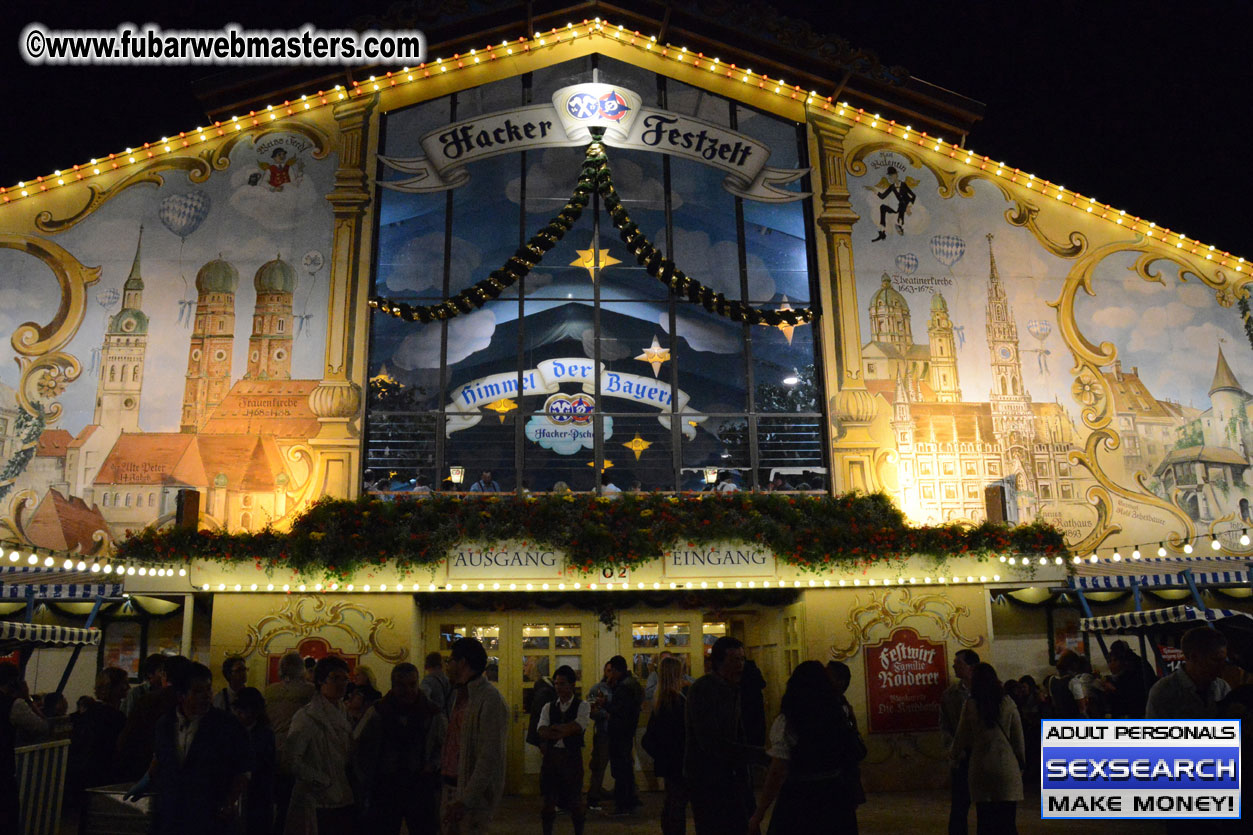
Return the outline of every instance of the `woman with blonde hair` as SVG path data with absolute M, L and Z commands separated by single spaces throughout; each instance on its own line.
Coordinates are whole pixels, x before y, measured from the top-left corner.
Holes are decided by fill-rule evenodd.
M 648 725 L 640 744 L 653 759 L 655 776 L 664 779 L 665 794 L 661 816 L 662 835 L 684 835 L 688 794 L 683 775 L 686 697 L 683 692 L 684 682 L 683 666 L 678 657 L 669 656 L 661 659 L 658 668 L 658 681 Z

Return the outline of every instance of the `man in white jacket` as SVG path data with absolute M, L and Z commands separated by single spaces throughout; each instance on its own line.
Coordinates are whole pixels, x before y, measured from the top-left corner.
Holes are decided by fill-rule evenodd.
M 504 791 L 506 738 L 509 724 L 509 710 L 501 693 L 484 675 L 487 665 L 487 654 L 481 642 L 473 638 L 462 638 L 453 644 L 448 669 L 449 677 L 456 689 L 441 759 L 441 778 L 443 786 L 441 801 L 442 832 L 446 835 L 480 835 L 489 831 L 493 817 Z

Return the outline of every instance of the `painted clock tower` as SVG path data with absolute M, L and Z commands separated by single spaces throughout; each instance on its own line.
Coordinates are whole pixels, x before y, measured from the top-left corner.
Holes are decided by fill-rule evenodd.
M 1034 423 L 1031 408 L 1031 397 L 1024 385 L 1019 350 L 1018 332 L 1004 288 L 1000 281 L 992 245 L 994 235 L 988 234 L 990 266 L 986 311 L 986 328 L 993 381 L 990 397 L 994 433 L 1004 442 L 1016 431 L 1024 441 L 1034 436 Z

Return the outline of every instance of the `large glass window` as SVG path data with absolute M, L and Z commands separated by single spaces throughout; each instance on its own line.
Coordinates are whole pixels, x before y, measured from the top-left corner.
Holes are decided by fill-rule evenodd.
M 504 490 L 591 490 L 606 479 L 622 490 L 764 489 L 773 480 L 786 489 L 826 490 L 819 346 L 815 327 L 776 328 L 738 324 L 676 295 L 636 263 L 596 198 L 577 223 L 526 278 L 475 312 L 423 326 L 375 313 L 371 327 L 365 482 L 368 488 L 397 492 L 424 483 L 435 489 L 468 489 L 490 470 L 488 485 Z M 688 274 L 726 296 L 766 308 L 805 307 L 816 297 L 808 202 L 758 203 L 724 189 L 725 173 L 697 162 L 643 150 L 608 149 L 616 187 L 633 221 Z M 448 191 L 416 193 L 379 189 L 375 294 L 414 304 L 433 304 L 483 279 L 563 207 L 576 184 L 583 148 L 554 148 L 499 156 L 467 165 L 468 181 Z M 483 114 L 548 101 L 559 87 L 596 80 L 628 86 L 649 106 L 695 116 L 769 145 L 771 167 L 792 168 L 807 158 L 802 126 L 604 57 L 593 56 L 388 114 L 383 121 L 383 153 L 393 158 L 421 154 L 420 138 L 441 127 Z M 807 192 L 808 177 L 788 187 Z M 396 174 L 380 166 L 380 180 Z

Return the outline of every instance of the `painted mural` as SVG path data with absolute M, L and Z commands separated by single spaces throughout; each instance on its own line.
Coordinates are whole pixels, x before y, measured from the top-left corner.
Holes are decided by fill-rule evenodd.
M 201 527 L 254 531 L 288 516 L 311 475 L 310 459 L 296 450 L 319 433 L 308 396 L 322 379 L 333 212 L 325 197 L 332 187 L 336 161 L 319 135 L 278 130 L 228 143 L 212 165 L 186 158 L 171 171 L 139 176 L 80 214 L 61 219 L 52 211 L 37 219 L 34 234 L 5 234 L 0 256 L 0 441 L 4 451 L 0 485 L 0 523 L 8 533 L 46 547 L 92 553 L 132 531 L 173 520 L 180 489 L 199 491 Z
M 1067 206 L 1054 215 L 1065 235 L 1042 231 L 1037 204 L 1023 205 L 987 177 L 963 176 L 892 142 L 870 142 L 854 131 L 848 160 L 850 201 L 860 218 L 854 228 L 862 374 L 877 407 L 873 435 L 896 453 L 888 485 L 908 513 L 919 523 L 984 519 L 988 487 L 1004 487 L 1010 519 L 1051 521 L 1081 551 L 1105 544 L 1180 543 L 1200 531 L 1235 531 L 1249 521 L 1253 487 L 1249 407 L 1253 400 L 1253 359 L 1223 274 L 1201 269 L 1186 257 L 1161 258 L 1157 243 L 1129 231 L 1109 244 L 1109 223 Z

